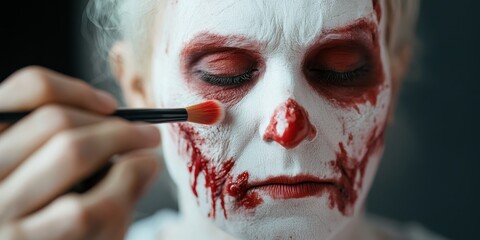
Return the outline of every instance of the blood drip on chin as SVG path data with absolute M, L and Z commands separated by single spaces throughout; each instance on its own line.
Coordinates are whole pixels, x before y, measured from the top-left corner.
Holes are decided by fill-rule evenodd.
M 353 208 L 358 198 L 358 192 L 363 186 L 363 181 L 366 167 L 371 156 L 376 153 L 384 144 L 384 126 L 381 132 L 377 135 L 377 128 L 374 128 L 370 135 L 366 144 L 366 153 L 360 160 L 349 157 L 342 142 L 339 143 L 339 152 L 336 153 L 336 159 L 331 164 L 334 168 L 341 176 L 335 188 L 328 188 L 329 194 L 329 207 L 332 209 L 336 207 L 344 216 L 351 216 L 353 213 Z M 358 182 L 354 182 L 357 180 L 358 175 Z
M 235 199 L 235 209 L 241 208 L 246 209 L 254 209 L 264 201 L 257 192 L 247 192 L 247 188 L 249 176 L 248 172 L 244 172 L 239 175 L 235 179 L 231 176 L 228 178 L 226 187 L 225 192 L 222 196 L 222 200 L 221 201 L 224 212 L 225 219 L 227 216 L 226 211 L 224 203 L 224 198 L 227 194 Z

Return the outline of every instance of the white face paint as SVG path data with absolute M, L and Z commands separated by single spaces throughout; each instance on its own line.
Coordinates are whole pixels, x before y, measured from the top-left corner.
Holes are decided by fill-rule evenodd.
M 181 209 L 188 219 L 196 212 L 230 234 L 243 238 L 282 238 L 326 239 L 332 236 L 360 211 L 374 175 L 383 147 L 383 132 L 390 104 L 391 82 L 384 40 L 384 26 L 376 0 L 282 0 L 278 1 L 262 0 L 186 0 L 172 1 L 167 4 L 163 20 L 159 18 L 155 30 L 152 79 L 157 103 L 159 107 L 178 107 L 191 105 L 213 98 L 225 102 L 226 118 L 222 124 L 212 127 L 185 123 L 162 126 L 163 148 L 170 173 L 179 187 Z

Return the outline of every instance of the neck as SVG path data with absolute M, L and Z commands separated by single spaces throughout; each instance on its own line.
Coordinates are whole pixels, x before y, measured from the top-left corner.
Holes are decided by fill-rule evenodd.
M 372 229 L 368 223 L 365 218 L 364 210 L 363 209 L 354 217 L 337 233 L 329 240 L 343 240 L 348 239 L 369 240 L 373 240 L 378 239 L 373 232 Z
M 234 240 L 235 238 L 221 230 L 208 219 L 200 212 L 195 199 L 190 192 L 180 191 L 179 194 L 179 205 L 181 221 L 175 234 L 175 239 L 195 239 L 199 240 L 206 239 L 217 239 Z M 364 217 L 364 212 L 363 210 L 354 217 L 337 233 L 328 240 L 334 240 L 357 239 L 359 240 L 376 239 Z

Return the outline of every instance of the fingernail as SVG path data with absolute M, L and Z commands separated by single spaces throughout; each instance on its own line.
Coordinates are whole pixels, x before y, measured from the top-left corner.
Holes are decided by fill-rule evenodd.
M 158 145 L 160 141 L 160 136 L 158 128 L 152 125 L 141 124 L 137 124 L 136 127 L 137 129 L 141 134 L 143 138 L 146 142 L 150 143 L 149 146 L 153 147 Z
M 108 109 L 108 111 L 112 111 L 116 109 L 117 105 L 117 103 L 114 97 L 108 93 L 105 92 L 100 90 L 97 90 L 96 93 L 96 97 L 98 102 L 106 109 Z

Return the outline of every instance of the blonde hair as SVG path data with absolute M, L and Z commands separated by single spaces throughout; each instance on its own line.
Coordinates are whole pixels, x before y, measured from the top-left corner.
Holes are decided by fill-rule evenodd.
M 86 11 L 86 15 L 97 31 L 96 38 L 97 46 L 104 56 L 106 56 L 113 43 L 120 40 L 128 42 L 132 46 L 136 64 L 144 70 L 148 70 L 152 47 L 151 38 L 144 38 L 149 34 L 154 22 L 156 15 L 163 9 L 159 9 L 160 4 L 168 0 L 90 0 Z M 406 47 L 412 47 L 416 41 L 415 28 L 417 21 L 419 6 L 419 0 L 385 0 L 384 15 L 387 19 L 387 27 L 386 42 L 390 57 L 391 59 Z

